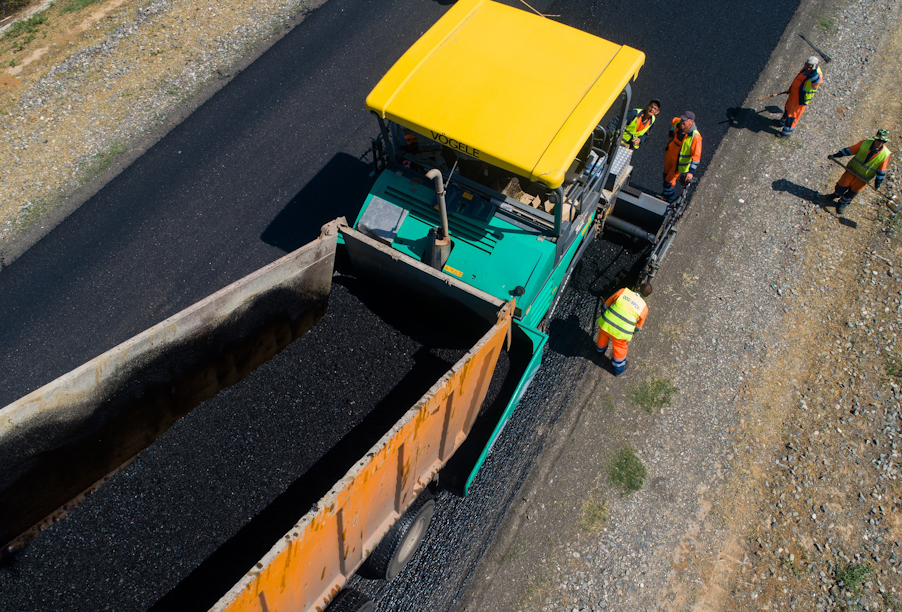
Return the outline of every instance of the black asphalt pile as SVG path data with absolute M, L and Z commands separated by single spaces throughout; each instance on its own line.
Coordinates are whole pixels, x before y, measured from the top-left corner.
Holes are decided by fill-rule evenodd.
M 444 312 L 434 305 L 425 311 L 386 290 L 369 288 L 345 276 L 334 283 L 328 311 L 316 327 L 243 380 L 196 408 L 75 509 L 0 566 L 0 610 L 59 611 L 207 609 L 226 591 L 392 426 L 489 328 L 489 324 L 456 311 Z M 503 376 L 491 386 L 493 397 L 499 394 Z
M 542 365 L 517 409 L 497 441 L 465 499 L 445 491 L 439 494 L 435 517 L 421 548 L 400 575 L 390 582 L 353 577 L 351 586 L 372 596 L 377 602 L 377 611 L 403 610 L 410 612 L 454 609 L 493 537 L 501 525 L 505 510 L 518 493 L 554 425 L 568 405 L 569 398 L 587 368 L 598 367 L 595 346 L 595 311 L 599 303 L 620 288 L 635 284 L 652 246 L 615 230 L 608 229 L 586 249 L 579 273 L 574 275 L 548 328 L 549 342 L 543 355 Z M 522 355 L 513 350 L 511 357 L 511 372 L 515 372 Z

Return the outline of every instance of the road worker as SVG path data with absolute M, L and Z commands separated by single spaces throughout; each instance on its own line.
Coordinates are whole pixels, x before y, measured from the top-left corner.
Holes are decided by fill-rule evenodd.
M 656 120 L 655 116 L 660 112 L 660 100 L 654 99 L 648 103 L 644 109 L 632 109 L 628 114 L 626 118 L 626 126 L 624 130 L 621 142 L 623 146 L 637 150 L 642 142 L 646 139 L 649 132 Z
M 702 138 L 695 126 L 695 113 L 686 110 L 680 117 L 673 118 L 665 156 L 663 197 L 668 202 L 674 202 L 677 197 L 675 188 L 678 179 L 682 185 L 687 185 L 694 175 L 701 157 L 702 145 Z
M 832 201 L 839 197 L 836 210 L 838 214 L 843 214 L 857 193 L 863 189 L 870 179 L 874 178 L 874 188 L 878 190 L 886 176 L 886 170 L 888 166 L 888 159 L 891 153 L 886 144 L 890 138 L 890 132 L 885 129 L 879 129 L 874 137 L 845 148 L 827 158 L 834 159 L 854 155 L 847 165 L 847 169 L 842 175 L 836 185 L 832 194 L 826 195 L 825 199 Z
M 616 377 L 622 374 L 628 368 L 628 362 L 626 358 L 628 350 L 628 344 L 636 330 L 642 327 L 648 314 L 648 308 L 643 298 L 652 293 L 652 286 L 647 282 L 639 285 L 636 292 L 626 288 L 622 288 L 606 300 L 602 314 L 597 320 L 599 327 L 597 346 L 598 353 L 604 355 L 609 344 L 613 344 L 612 359 L 613 372 Z
M 808 105 L 819 87 L 823 82 L 823 75 L 818 65 L 818 57 L 809 57 L 787 92 L 788 96 L 783 115 L 777 124 L 783 127 L 777 136 L 786 137 L 791 135 Z

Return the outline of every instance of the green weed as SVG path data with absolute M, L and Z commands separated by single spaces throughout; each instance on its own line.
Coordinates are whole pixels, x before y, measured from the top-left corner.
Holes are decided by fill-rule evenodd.
M 861 584 L 875 569 L 868 563 L 863 563 L 857 565 L 849 564 L 841 574 L 839 578 L 848 589 L 853 592 L 858 594 L 862 593 Z
M 670 404 L 678 389 L 671 380 L 663 378 L 655 378 L 653 379 L 644 381 L 640 386 L 630 391 L 628 396 L 633 402 L 641 407 L 647 412 L 651 414 Z
M 114 141 L 107 150 L 101 152 L 94 155 L 88 163 L 87 172 L 88 176 L 94 176 L 103 172 L 110 166 L 114 159 L 126 151 L 125 145 L 118 141 Z
M 605 411 L 610 412 L 616 412 L 616 406 L 614 403 L 612 395 L 609 393 L 602 396 L 601 401 L 601 406 Z
M 887 374 L 891 377 L 898 378 L 902 378 L 902 361 L 893 357 L 887 357 L 885 363 L 885 369 Z
M 74 12 L 91 5 L 96 3 L 101 0 L 69 0 L 64 4 L 63 4 L 60 10 L 61 13 Z
M 27 34 L 31 36 L 27 42 L 34 39 L 35 34 L 39 31 L 39 26 L 47 22 L 47 18 L 44 12 L 40 12 L 24 20 L 17 22 L 8 28 L 4 35 L 5 38 L 17 38 L 23 34 Z
M 826 32 L 832 33 L 836 28 L 835 22 L 832 18 L 824 16 L 818 16 L 818 26 Z
M 609 481 L 610 483 L 623 489 L 623 495 L 625 496 L 641 489 L 647 474 L 647 470 L 630 447 L 626 447 L 619 452 L 617 458 L 612 464 L 609 471 Z

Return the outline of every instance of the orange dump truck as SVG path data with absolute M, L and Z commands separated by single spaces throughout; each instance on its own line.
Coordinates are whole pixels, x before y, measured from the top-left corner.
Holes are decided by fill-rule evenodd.
M 355 449 L 358 460 L 307 513 L 297 516 L 295 525 L 271 549 L 215 606 L 214 610 L 323 610 L 334 599 L 331 610 L 365 610 L 368 602 L 354 591 L 338 592 L 355 571 L 386 579 L 395 576 L 418 548 L 431 518 L 434 504 L 429 487 L 477 423 L 489 434 L 476 442 L 483 451 L 503 425 L 504 414 L 480 414 L 500 353 L 511 349 L 525 354 L 524 367 L 513 374 L 521 381 L 500 404 L 515 405 L 537 366 L 544 340 L 512 329 L 513 302 L 502 302 L 406 257 L 349 227 L 340 219 L 325 226 L 319 239 L 223 289 L 12 404 L 0 410 L 0 523 L 6 553 L 33 545 L 30 541 L 85 498 L 195 406 L 237 382 L 313 328 L 328 309 L 337 245 L 346 250 L 348 270 L 391 290 L 423 296 L 424 304 L 438 296 L 454 310 L 485 322 L 480 339 L 382 434 L 375 446 Z M 482 452 L 472 452 L 463 477 L 469 476 Z

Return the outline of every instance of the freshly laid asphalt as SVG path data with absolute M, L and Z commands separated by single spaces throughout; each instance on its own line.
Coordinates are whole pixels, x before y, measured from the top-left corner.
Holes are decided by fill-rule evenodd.
M 30 250 L 0 273 L 0 307 L 5 323 L 0 330 L 0 406 L 10 402 L 314 237 L 323 223 L 342 214 L 354 219 L 369 185 L 369 167 L 359 159 L 377 128 L 362 106 L 366 94 L 400 54 L 448 8 L 441 3 L 410 0 L 377 2 L 329 0 Z M 660 1 L 634 5 L 611 2 L 531 2 L 539 11 L 561 15 L 559 21 L 646 52 L 647 62 L 634 86 L 634 107 L 653 97 L 663 100 L 660 122 L 634 158 L 634 184 L 658 190 L 669 119 L 686 109 L 695 111 L 704 141 L 702 171 L 728 128 L 727 109 L 741 106 L 797 6 L 797 1 L 723 2 L 708 0 L 689 5 Z M 439 497 L 436 528 L 410 566 L 391 584 L 359 580 L 359 587 L 379 595 L 384 602 L 379 609 L 432 610 L 453 608 L 543 441 L 545 427 L 556 419 L 565 402 L 565 382 L 589 364 L 591 317 L 598 299 L 623 279 L 612 277 L 604 282 L 577 281 L 550 327 L 552 336 L 543 366 L 522 406 L 495 447 L 469 498 Z M 553 95 L 554 83 L 525 85 L 544 86 Z

